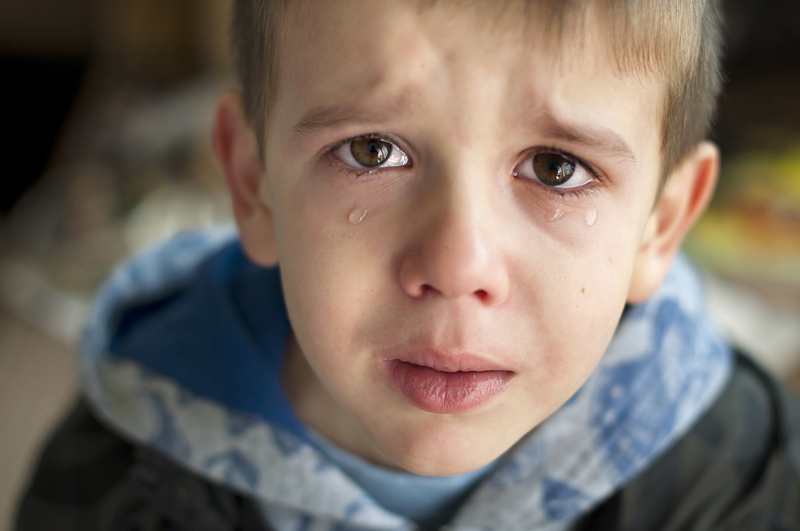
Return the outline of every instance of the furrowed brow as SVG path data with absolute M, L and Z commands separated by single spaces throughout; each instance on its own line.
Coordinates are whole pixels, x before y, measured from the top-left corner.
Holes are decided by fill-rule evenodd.
M 533 121 L 535 128 L 549 138 L 560 140 L 571 143 L 584 145 L 611 157 L 632 165 L 636 165 L 636 159 L 632 149 L 622 136 L 612 130 L 587 124 L 571 124 L 558 121 L 552 115 L 546 114 L 538 117 Z
M 409 93 L 405 92 L 397 99 L 388 103 L 380 103 L 372 105 L 364 105 L 354 106 L 347 104 L 324 105 L 313 108 L 302 117 L 292 128 L 293 136 L 307 137 L 325 130 L 337 128 L 353 123 L 364 124 L 377 124 L 389 121 L 409 112 L 412 104 L 412 99 Z
M 306 137 L 311 136 L 321 131 L 334 128 L 341 127 L 349 123 L 378 121 L 374 114 L 366 114 L 362 110 L 346 106 L 321 106 L 313 109 L 307 113 L 297 122 L 293 128 L 293 135 L 296 136 Z

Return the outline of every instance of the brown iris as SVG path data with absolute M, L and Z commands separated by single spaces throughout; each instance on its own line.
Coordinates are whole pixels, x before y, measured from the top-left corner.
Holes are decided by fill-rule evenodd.
M 554 153 L 539 153 L 533 157 L 533 165 L 534 171 L 538 179 L 544 184 L 548 186 L 557 186 L 562 184 L 569 180 L 573 175 L 575 171 L 575 163 L 569 159 L 561 155 Z
M 387 160 L 392 152 L 392 144 L 378 139 L 362 139 L 352 141 L 350 145 L 350 150 L 352 155 L 357 162 L 363 166 L 371 168 L 379 166 Z

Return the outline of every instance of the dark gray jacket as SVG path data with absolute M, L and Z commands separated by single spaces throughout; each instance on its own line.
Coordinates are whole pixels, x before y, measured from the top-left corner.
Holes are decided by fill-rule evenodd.
M 713 530 L 718 531 L 800 531 L 800 403 L 745 357 L 739 354 L 734 375 L 717 401 L 692 429 L 650 467 L 575 525 L 574 530 L 687 531 Z M 266 529 L 254 503 L 229 489 L 208 483 L 151 451 L 133 446 L 97 422 L 84 402 L 80 403 L 54 434 L 43 454 L 18 512 L 16 531 L 258 531 Z

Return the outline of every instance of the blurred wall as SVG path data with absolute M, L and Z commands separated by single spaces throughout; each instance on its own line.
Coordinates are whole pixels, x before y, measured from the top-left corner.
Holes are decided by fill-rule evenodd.
M 0 160 L 4 161 L 0 174 L 0 215 L 7 212 L 21 195 L 45 170 L 83 79 L 91 47 L 93 0 L 0 0 L 0 69 L 3 73 L 3 82 L 0 86 L 0 97 L 4 103 L 2 116 L 3 127 L 0 131 Z
M 4 162 L 0 169 L 0 219 L 9 212 L 20 197 L 60 156 L 60 136 L 72 118 L 82 115 L 106 94 L 121 86 L 166 87 L 208 71 L 225 71 L 229 62 L 226 48 L 228 0 L 0 0 L 0 67 L 4 81 L 0 86 L 0 97 L 5 104 L 1 115 L 4 127 L 0 129 L 0 157 Z
M 91 36 L 91 16 L 93 0 L 0 0 L 0 53 L 7 54 L 50 56 L 70 56 L 86 54 L 90 48 Z

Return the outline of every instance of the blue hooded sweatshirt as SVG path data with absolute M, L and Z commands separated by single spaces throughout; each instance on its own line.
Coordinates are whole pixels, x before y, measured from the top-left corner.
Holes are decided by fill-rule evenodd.
M 234 488 L 257 502 L 266 524 L 277 530 L 330 530 L 356 527 L 371 530 L 411 530 L 447 522 L 445 529 L 462 531 L 535 529 L 564 530 L 651 464 L 707 411 L 731 376 L 732 360 L 730 349 L 706 317 L 698 274 L 680 257 L 657 293 L 646 303 L 627 309 L 601 362 L 575 395 L 491 466 L 460 478 L 424 478 L 369 465 L 324 441 L 295 416 L 281 382 L 283 358 L 291 327 L 284 307 L 279 270 L 258 268 L 245 257 L 233 230 L 182 234 L 152 249 L 118 269 L 100 294 L 81 351 L 81 375 L 90 404 L 101 420 L 133 443 L 160 451 L 204 479 Z M 439 521 L 419 504 L 437 497 L 442 508 Z M 415 503 L 413 493 L 428 493 Z

